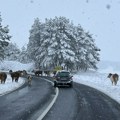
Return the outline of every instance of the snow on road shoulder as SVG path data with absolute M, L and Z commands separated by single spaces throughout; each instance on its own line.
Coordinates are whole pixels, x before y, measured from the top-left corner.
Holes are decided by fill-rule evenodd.
M 0 63 L 0 71 L 4 72 L 2 71 L 8 72 L 10 70 L 15 71 L 22 70 L 26 70 L 28 72 L 34 69 L 34 64 L 32 63 L 24 64 L 17 61 L 4 61 Z M 25 81 L 20 77 L 18 81 L 18 83 L 14 82 L 13 83 L 9 74 L 7 75 L 7 79 L 5 83 L 6 84 L 0 84 L 0 96 L 8 93 L 12 91 L 13 90 L 17 89 L 19 87 L 24 84 Z
M 107 78 L 107 74 L 103 73 L 96 72 L 92 72 L 88 71 L 90 72 L 84 72 L 86 73 L 80 72 L 78 73 L 73 76 L 73 80 L 78 83 L 79 83 L 90 86 L 99 90 L 103 92 L 115 100 L 120 103 L 120 80 L 119 80 L 117 85 L 116 86 L 112 85 L 112 84 L 109 78 Z
M 20 77 L 18 81 L 19 82 L 15 82 L 15 80 L 13 83 L 11 78 L 10 75 L 7 75 L 7 78 L 5 84 L 0 84 L 0 96 L 1 96 L 10 92 L 13 90 L 17 89 L 19 87 L 25 83 L 25 81 Z

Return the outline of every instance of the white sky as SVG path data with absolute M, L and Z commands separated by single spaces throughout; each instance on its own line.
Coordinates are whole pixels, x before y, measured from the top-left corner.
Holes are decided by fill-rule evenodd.
M 120 76 L 120 66 L 117 70 L 115 66 L 111 66 L 111 63 L 107 62 L 108 63 L 106 67 L 102 62 L 99 66 L 99 70 L 97 71 L 78 72 L 78 73 L 73 75 L 73 81 L 75 81 L 75 82 L 90 86 L 99 90 L 106 94 L 117 101 L 118 102 L 120 103 L 120 79 L 118 82 L 116 86 L 112 85 L 111 81 L 107 77 L 107 76 L 109 72 L 112 73 L 118 73 Z M 14 71 L 19 70 L 32 70 L 35 68 L 31 65 L 33 64 L 23 64 L 18 62 L 8 61 L 4 61 L 4 62 L 0 64 L 0 69 L 3 69 L 3 67 L 5 71 L 9 69 L 8 68 L 7 66 L 11 65 L 10 68 L 11 69 Z M 13 83 L 10 76 L 8 76 L 5 84 L 0 84 L 0 97 L 3 94 L 5 94 L 10 91 L 14 89 L 15 89 L 23 84 L 24 80 L 20 77 L 20 80 L 18 80 L 18 83 L 14 82 Z M 115 62 L 114 63 L 115 65 Z
M 53 18 L 56 16 L 64 16 L 72 21 L 75 25 L 80 24 L 85 30 L 90 32 L 93 36 L 95 39 L 96 43 L 99 48 L 101 48 L 101 59 L 103 60 L 116 61 L 120 61 L 120 55 L 116 52 L 120 51 L 120 32 L 120 4 L 120 0 L 0 0 L 0 10 L 2 17 L 3 21 L 3 25 L 9 25 L 10 30 L 10 34 L 13 36 L 11 40 L 12 42 L 16 42 L 19 47 L 23 47 L 22 46 L 27 44 L 28 43 L 29 31 L 30 30 L 35 18 L 37 18 L 38 17 L 43 23 L 45 18 Z

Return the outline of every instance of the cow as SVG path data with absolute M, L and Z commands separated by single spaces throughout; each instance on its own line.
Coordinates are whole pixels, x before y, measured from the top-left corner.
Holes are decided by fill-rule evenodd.
M 43 71 L 37 70 L 36 72 L 35 70 L 35 75 L 38 76 L 40 76 L 41 75 L 42 77 Z
M 27 71 L 25 70 L 23 70 L 22 73 L 24 76 L 27 75 Z
M 44 75 L 49 76 L 50 75 L 50 71 L 47 70 L 43 72 L 46 74 Z
M 28 80 L 28 85 L 31 86 L 32 84 L 32 76 L 30 75 L 29 74 L 27 78 Z
M 12 83 L 15 79 L 15 82 L 18 82 L 19 77 L 20 77 L 22 72 L 20 71 L 15 71 L 17 72 L 11 72 L 10 74 L 12 79 Z
M 7 78 L 7 74 L 4 72 L 0 72 L 0 77 L 1 83 L 5 83 Z
M 56 75 L 57 71 L 54 70 L 53 73 L 54 77 Z
M 13 72 L 12 70 L 9 70 L 9 74 Z
M 113 85 L 117 85 L 117 83 L 119 79 L 119 76 L 116 72 L 115 74 L 109 73 L 108 78 L 110 78 L 110 79 L 112 83 L 112 85 L 115 84 Z

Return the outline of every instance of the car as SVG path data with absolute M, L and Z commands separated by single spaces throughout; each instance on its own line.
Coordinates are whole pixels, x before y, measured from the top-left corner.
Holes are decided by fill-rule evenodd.
M 73 87 L 73 81 L 72 77 L 73 77 L 69 71 L 61 70 L 63 71 L 58 71 L 55 76 L 54 85 L 54 87 L 62 86 L 66 86 Z

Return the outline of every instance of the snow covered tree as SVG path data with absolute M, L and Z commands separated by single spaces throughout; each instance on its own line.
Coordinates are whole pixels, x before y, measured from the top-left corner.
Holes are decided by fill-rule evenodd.
M 64 17 L 55 17 L 55 19 L 49 19 L 51 20 L 46 19 L 45 26 L 45 30 L 46 32 L 44 36 L 45 36 L 45 38 L 43 44 L 44 47 L 42 48 L 47 48 L 46 50 L 46 54 L 44 58 L 44 64 L 51 65 L 52 67 L 59 66 L 64 66 L 65 68 L 65 62 L 68 63 L 67 61 L 71 61 L 70 62 L 74 60 L 74 53 L 71 47 L 71 41 L 72 39 L 67 36 L 65 32 L 65 29 L 70 31 L 70 25 L 69 20 Z
M 1 14 L 0 15 L 0 60 L 1 62 L 4 58 L 4 49 L 7 45 L 8 46 L 10 38 L 12 37 L 8 34 L 9 32 L 8 26 L 3 27 L 2 25 L 2 21 Z
M 29 42 L 27 46 L 27 50 L 29 58 L 33 60 L 33 61 L 37 61 L 37 58 L 40 53 L 38 52 L 41 50 L 42 40 L 43 36 L 42 35 L 44 25 L 42 24 L 38 18 L 37 17 L 34 21 L 34 24 L 33 24 L 31 29 L 30 32 Z
M 20 61 L 22 63 L 27 63 L 31 62 L 31 61 L 28 56 L 27 50 L 25 46 L 23 46 L 19 55 L 19 57 L 18 61 Z
M 99 55 L 98 51 L 100 51 L 100 49 L 96 47 L 94 40 L 92 37 L 92 34 L 91 36 L 88 32 L 84 34 L 86 35 L 84 42 L 85 40 L 85 45 L 87 53 L 86 51 L 86 59 L 87 63 L 86 61 L 87 68 L 85 69 L 90 68 L 97 69 L 96 63 L 97 65 L 98 61 L 100 61 Z
M 97 69 L 97 66 L 96 65 L 99 60 L 99 55 L 98 51 L 100 51 L 95 44 L 93 37 L 92 39 L 92 35 L 90 35 L 87 31 L 86 33 L 80 25 L 79 24 L 76 28 L 75 26 L 75 36 L 74 36 L 76 40 L 75 49 L 75 54 L 76 60 L 75 58 L 76 63 L 75 64 L 77 69 L 81 69 L 86 70 L 89 68 L 92 68 Z
M 4 52 L 5 50 L 5 59 L 7 60 L 18 61 L 20 57 L 20 52 L 21 52 L 17 45 L 15 44 L 17 43 L 9 43 L 9 44 L 6 48 L 5 46 Z
M 92 68 L 96 69 L 97 67 L 96 65 L 99 60 L 99 52 L 98 54 L 99 49 L 96 46 L 94 40 L 91 35 L 87 32 L 86 33 L 80 25 L 76 26 L 74 26 L 73 23 L 70 23 L 69 19 L 64 18 L 66 17 L 56 17 L 53 19 L 46 19 L 44 23 L 39 22 L 39 18 L 35 19 L 34 23 L 30 31 L 30 36 L 27 51 L 28 49 L 28 55 L 30 55 L 32 59 L 35 63 L 37 68 L 38 67 L 39 69 L 40 66 L 50 68 L 48 69 L 53 68 L 56 66 L 61 66 L 66 69 L 72 70 L 73 69 L 82 69 L 87 70 L 88 68 Z

